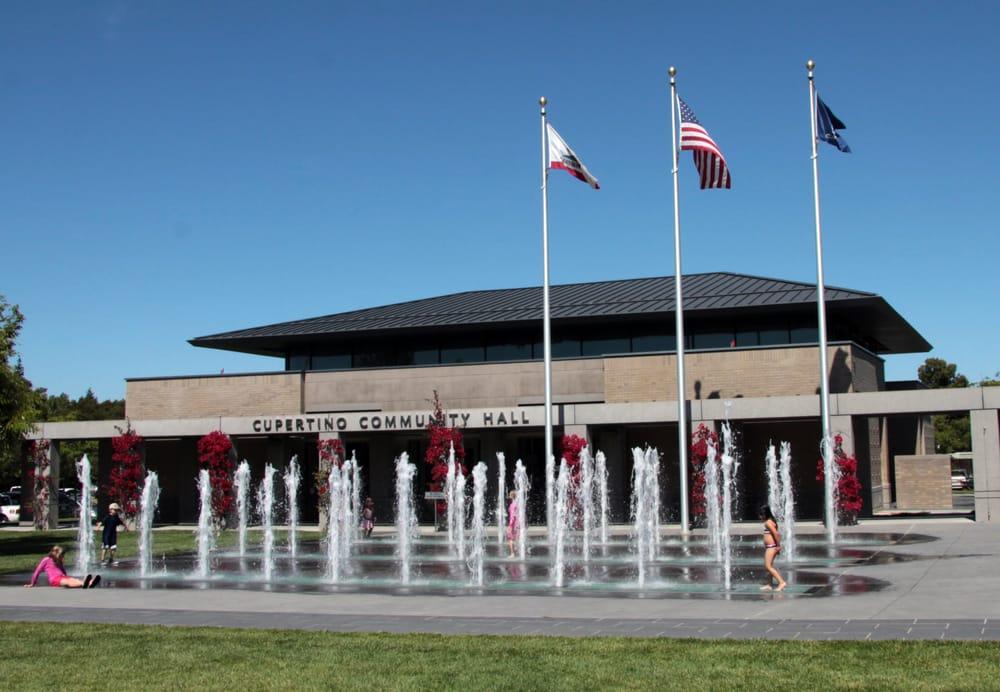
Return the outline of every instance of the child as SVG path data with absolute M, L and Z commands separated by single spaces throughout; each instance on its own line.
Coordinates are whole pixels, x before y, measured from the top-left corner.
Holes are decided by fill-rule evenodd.
M 77 588 L 93 588 L 99 585 L 101 579 L 100 575 L 95 576 L 87 575 L 83 581 L 67 575 L 63 565 L 64 548 L 57 545 L 50 550 L 47 556 L 42 559 L 37 566 L 29 583 L 24 586 L 28 588 L 35 586 L 41 572 L 45 571 L 50 587 Z
M 109 505 L 109 514 L 102 521 L 102 549 L 101 562 L 115 566 L 119 564 L 116 558 L 117 544 L 117 531 L 119 526 L 125 527 L 125 525 L 119 514 L 121 509 L 119 504 L 114 502 Z
M 374 527 L 374 503 L 372 497 L 367 497 L 362 511 L 361 524 L 361 528 L 365 538 L 370 538 Z

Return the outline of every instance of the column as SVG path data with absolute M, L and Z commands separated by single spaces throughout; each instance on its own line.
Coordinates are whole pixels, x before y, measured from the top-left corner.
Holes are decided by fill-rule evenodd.
M 1000 437 L 997 408 L 970 411 L 970 430 L 972 441 L 975 508 L 977 522 L 991 522 L 1000 521 Z

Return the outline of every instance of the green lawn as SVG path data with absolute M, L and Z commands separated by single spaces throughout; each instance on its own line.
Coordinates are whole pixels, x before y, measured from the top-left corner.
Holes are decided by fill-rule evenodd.
M 0 530 L 0 574 L 15 572 L 30 572 L 53 545 L 59 544 L 67 550 L 64 561 L 68 568 L 76 561 L 76 529 L 65 529 L 56 531 L 32 532 Z M 157 556 L 192 551 L 196 550 L 196 537 L 193 529 L 171 529 L 154 532 L 154 551 Z M 138 556 L 138 534 L 132 531 L 118 533 L 119 558 L 126 558 Z M 236 546 L 238 541 L 237 531 L 230 530 L 219 533 L 217 545 L 223 548 Z M 315 531 L 299 532 L 300 540 L 317 540 L 321 535 Z M 286 540 L 285 532 L 278 529 L 275 533 L 279 545 Z M 249 537 L 251 544 L 260 540 L 261 533 L 252 531 Z M 99 550 L 101 537 L 99 530 L 95 534 L 95 544 Z
M 1000 645 L 988 643 L 890 642 L 801 642 L 729 641 L 364 634 L 342 634 L 293 631 L 0 622 L 0 646 L 4 656 L 0 677 L 4 689 L 274 689 L 540 689 L 549 690 L 642 689 L 714 690 L 719 689 L 801 690 L 806 689 L 979 689 L 998 686 Z

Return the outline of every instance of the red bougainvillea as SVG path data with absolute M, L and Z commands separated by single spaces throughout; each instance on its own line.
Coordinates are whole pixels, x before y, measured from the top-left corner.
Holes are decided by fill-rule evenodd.
M 127 522 L 133 519 L 138 515 L 144 477 L 140 447 L 144 439 L 132 430 L 130 422 L 124 431 L 117 427 L 120 434 L 112 438 L 112 465 L 105 491 L 109 498 L 121 506 L 124 517 Z
M 717 447 L 718 443 L 717 433 L 711 430 L 703 424 L 699 424 L 698 428 L 693 432 L 690 453 L 690 461 L 692 468 L 691 505 L 692 518 L 695 524 L 700 525 L 704 523 L 706 511 L 705 478 L 705 464 L 707 460 L 709 443 Z
M 343 442 L 339 439 L 321 439 L 316 442 L 320 461 L 318 469 L 314 475 L 314 481 L 318 496 L 321 502 L 321 506 L 325 506 L 328 492 L 329 475 L 330 469 L 334 466 L 340 468 L 344 460 L 345 451 Z
M 234 462 L 231 452 L 233 446 L 229 436 L 220 431 L 212 431 L 198 440 L 197 447 L 200 468 L 208 468 L 210 484 L 212 489 L 212 509 L 213 521 L 218 525 L 224 525 L 226 519 L 234 504 L 233 481 L 233 470 Z
M 857 523 L 857 515 L 862 510 L 861 485 L 857 475 L 858 464 L 855 456 L 848 456 L 843 449 L 843 439 L 841 435 L 835 435 L 833 448 L 834 460 L 838 470 L 838 478 L 836 492 L 836 503 L 839 525 L 852 525 Z M 825 480 L 824 460 L 821 456 L 817 463 L 817 480 L 821 482 Z
M 580 472 L 580 455 L 582 451 L 588 444 L 585 438 L 579 436 L 574 434 L 563 435 L 561 442 L 562 452 L 562 457 L 566 459 L 573 481 L 577 483 Z
M 49 517 L 49 500 L 51 495 L 52 483 L 49 469 L 50 465 L 48 452 L 50 447 L 50 441 L 43 439 L 30 441 L 29 450 L 30 465 L 27 475 L 32 485 L 33 492 L 32 509 L 33 525 L 36 530 L 47 530 Z
M 468 472 L 463 462 L 465 458 L 464 438 L 461 429 L 447 426 L 447 417 L 435 389 L 433 401 L 434 410 L 426 427 L 428 438 L 428 445 L 425 455 L 425 461 L 430 467 L 428 490 L 433 491 L 438 491 L 442 490 L 447 476 L 449 452 L 453 444 L 456 462 L 466 476 Z M 442 501 L 438 501 L 438 513 L 446 512 L 446 504 Z

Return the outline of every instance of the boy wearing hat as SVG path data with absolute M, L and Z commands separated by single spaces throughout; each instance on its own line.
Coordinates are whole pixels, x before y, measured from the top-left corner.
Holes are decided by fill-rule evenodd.
M 117 531 L 119 526 L 125 527 L 125 525 L 120 516 L 121 509 L 119 504 L 114 502 L 109 505 L 109 513 L 102 521 L 102 547 L 101 562 L 116 566 L 119 564 L 116 558 L 117 544 Z

